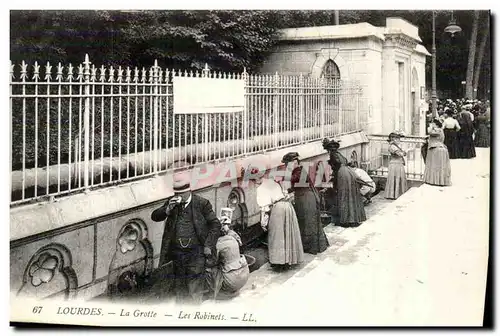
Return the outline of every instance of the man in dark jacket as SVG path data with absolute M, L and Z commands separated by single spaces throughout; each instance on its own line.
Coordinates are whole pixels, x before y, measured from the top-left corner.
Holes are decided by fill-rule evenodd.
M 206 259 L 214 253 L 217 240 L 221 234 L 221 225 L 208 200 L 191 193 L 190 182 L 190 177 L 188 173 L 184 172 L 174 176 L 173 182 L 174 196 L 167 199 L 164 205 L 152 212 L 151 219 L 156 222 L 165 221 L 165 224 L 160 255 L 159 268 L 173 260 L 173 289 L 175 293 L 177 302 L 184 303 L 201 303 L 203 296 L 207 291 L 204 272 Z

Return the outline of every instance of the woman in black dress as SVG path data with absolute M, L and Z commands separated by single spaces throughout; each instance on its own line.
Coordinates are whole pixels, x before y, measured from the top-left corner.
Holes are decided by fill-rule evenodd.
M 366 216 L 363 203 L 363 199 L 358 186 L 356 174 L 347 166 L 348 162 L 346 158 L 342 154 L 337 151 L 340 146 L 339 142 L 332 140 L 327 147 L 329 151 L 330 157 L 329 163 L 332 169 L 333 179 L 333 185 L 336 190 L 336 201 L 338 216 L 336 220 L 336 224 L 343 227 L 356 227 L 360 225 L 360 223 L 366 220 Z
M 296 152 L 289 152 L 282 159 L 282 163 L 286 164 L 288 169 L 292 169 L 292 173 L 290 183 L 289 193 L 294 192 L 294 206 L 298 221 L 302 240 L 303 249 L 305 253 L 316 254 L 324 251 L 328 248 L 329 243 L 323 228 L 320 215 L 320 197 L 318 192 L 313 183 L 300 164 L 299 154 Z M 307 175 L 303 181 L 301 178 L 302 174 Z
M 474 132 L 473 119 L 472 113 L 464 109 L 459 113 L 458 120 L 460 127 L 458 134 L 458 140 L 459 146 L 458 157 L 466 159 L 473 158 L 476 156 L 474 143 L 473 136 Z
M 449 153 L 449 159 L 455 159 L 459 157 L 459 146 L 457 133 L 461 128 L 457 120 L 453 118 L 451 110 L 444 111 L 445 118 L 442 125 L 445 138 L 444 143 L 448 149 Z

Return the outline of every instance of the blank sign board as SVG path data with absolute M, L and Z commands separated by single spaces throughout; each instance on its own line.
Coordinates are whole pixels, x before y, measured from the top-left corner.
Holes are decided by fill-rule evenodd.
M 245 93 L 245 81 L 238 79 L 199 78 L 174 77 L 173 82 L 174 104 L 174 114 L 192 114 L 223 113 L 240 112 L 244 109 Z

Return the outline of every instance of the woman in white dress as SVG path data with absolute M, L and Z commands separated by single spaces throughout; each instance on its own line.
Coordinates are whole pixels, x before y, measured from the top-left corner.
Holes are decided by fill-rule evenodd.
M 268 243 L 269 261 L 273 268 L 280 270 L 285 269 L 292 265 L 300 264 L 304 260 L 304 255 L 299 226 L 296 214 L 293 206 L 284 192 L 280 184 L 273 179 L 267 178 L 258 178 L 253 180 L 257 187 L 257 202 L 261 210 L 261 225 L 263 229 L 268 231 Z

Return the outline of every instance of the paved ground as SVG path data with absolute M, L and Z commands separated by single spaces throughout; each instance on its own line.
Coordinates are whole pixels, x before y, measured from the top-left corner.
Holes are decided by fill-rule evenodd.
M 489 149 L 477 149 L 477 158 L 469 160 L 452 160 L 453 186 L 444 188 L 425 185 L 412 189 L 396 201 L 379 205 L 379 209 L 359 228 L 349 229 L 327 226 L 326 231 L 332 246 L 325 252 L 317 256 L 309 255 L 303 266 L 285 273 L 274 273 L 265 265 L 254 273 L 239 297 L 224 306 L 250 309 L 258 314 L 259 324 L 270 325 L 420 325 L 424 326 L 481 325 L 482 321 L 487 266 L 489 225 Z

